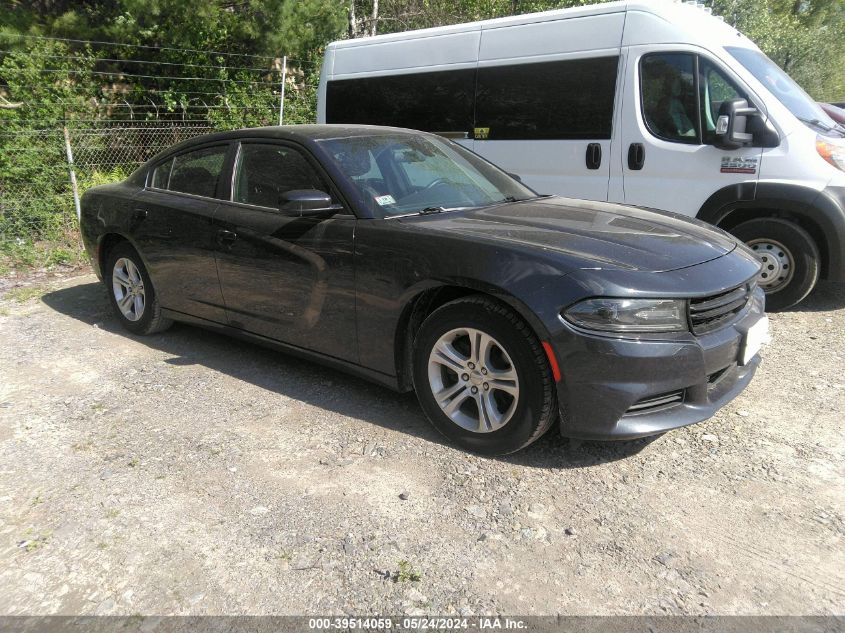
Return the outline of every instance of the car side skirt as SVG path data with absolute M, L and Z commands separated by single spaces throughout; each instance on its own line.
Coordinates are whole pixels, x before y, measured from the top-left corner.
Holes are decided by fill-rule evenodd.
M 398 392 L 408 391 L 400 387 L 397 376 L 392 376 L 323 354 L 288 344 L 223 324 L 173 310 L 162 308 L 162 315 L 172 320 L 194 325 L 287 354 L 356 376 Z

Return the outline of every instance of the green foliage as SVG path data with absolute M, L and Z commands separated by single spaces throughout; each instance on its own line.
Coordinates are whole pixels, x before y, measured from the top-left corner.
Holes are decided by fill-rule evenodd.
M 809 93 L 817 100 L 836 101 L 845 99 L 845 74 L 841 71 L 845 63 L 845 0 L 713 0 L 714 13 L 722 16 L 750 38 Z
M 414 569 L 409 561 L 405 560 L 400 560 L 398 563 L 398 571 L 393 574 L 393 578 L 394 582 L 418 582 L 422 579 L 421 573 Z
M 343 37 L 392 32 L 589 4 L 593 0 L 380 0 L 375 16 L 373 0 L 90 0 L 6 0 L 0 15 L 0 267 L 73 263 L 81 258 L 64 144 L 64 127 L 73 139 L 80 193 L 92 186 L 121 179 L 159 150 L 196 132 L 278 124 L 281 58 L 288 55 L 285 107 L 285 123 L 314 122 L 321 58 L 327 42 Z M 845 0 L 710 0 L 715 12 L 744 32 L 817 99 L 845 101 Z M 118 43 L 90 45 L 45 37 Z M 158 134 L 146 130 L 161 123 Z M 125 126 L 112 123 L 116 120 L 133 123 Z

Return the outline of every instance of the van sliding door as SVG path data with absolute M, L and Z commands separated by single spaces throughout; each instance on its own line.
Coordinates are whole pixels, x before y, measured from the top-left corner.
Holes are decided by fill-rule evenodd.
M 622 35 L 625 16 L 624 9 L 616 6 L 606 13 L 562 19 L 553 13 L 511 18 L 508 22 L 482 27 L 478 61 L 474 131 L 475 151 L 508 171 L 516 174 L 539 193 L 603 201 L 607 199 L 610 173 L 612 124 Z
M 525 183 L 541 193 L 596 200 L 607 200 L 613 108 L 619 57 L 614 55 L 585 59 L 569 59 L 527 64 L 479 66 L 477 80 L 475 129 L 475 151 L 510 172 L 518 174 Z

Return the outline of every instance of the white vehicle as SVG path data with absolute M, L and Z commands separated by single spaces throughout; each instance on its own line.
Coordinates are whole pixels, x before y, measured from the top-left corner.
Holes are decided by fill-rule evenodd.
M 332 43 L 326 51 L 319 91 L 318 122 L 390 125 L 425 130 L 446 135 L 516 175 L 540 193 L 650 207 L 696 217 L 729 230 L 757 252 L 764 265 L 759 281 L 766 291 L 768 310 L 782 309 L 803 300 L 820 278 L 845 281 L 845 134 L 797 84 L 758 49 L 752 41 L 702 7 L 663 0 L 595 5 Z M 377 193 L 382 178 L 375 156 L 369 183 Z M 428 186 L 422 173 L 414 186 Z

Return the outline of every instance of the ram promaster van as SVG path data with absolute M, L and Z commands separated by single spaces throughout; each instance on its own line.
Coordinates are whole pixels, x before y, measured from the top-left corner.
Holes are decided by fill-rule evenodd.
M 768 310 L 783 309 L 804 299 L 819 278 L 845 281 L 845 132 L 796 83 L 758 49 L 753 42 L 700 5 L 648 0 L 595 5 L 332 43 L 326 51 L 319 91 L 318 122 L 391 125 L 435 132 L 452 139 L 517 175 L 539 193 L 615 202 L 676 212 L 718 225 L 747 243 L 764 263 L 759 282 L 766 289 Z M 384 178 L 374 156 L 371 184 L 377 192 L 379 179 Z

